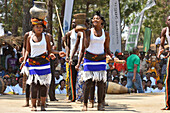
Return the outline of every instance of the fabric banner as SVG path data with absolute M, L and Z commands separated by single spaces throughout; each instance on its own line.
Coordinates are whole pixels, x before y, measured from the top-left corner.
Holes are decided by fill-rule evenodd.
M 65 10 L 64 15 L 63 26 L 63 30 L 64 34 L 68 32 L 70 30 L 70 26 L 72 14 L 72 12 L 74 0 L 65 0 Z
M 4 36 L 4 28 L 1 26 L 4 24 L 0 23 L 0 36 Z
M 156 4 L 155 0 L 148 0 L 145 7 L 142 11 L 143 12 L 147 10 L 155 5 L 156 5 Z
M 128 37 L 126 41 L 125 51 L 126 49 L 126 51 L 130 51 L 135 47 L 137 46 L 139 34 L 140 33 L 140 29 L 141 27 L 144 14 L 144 12 L 155 5 L 156 5 L 155 1 L 153 0 L 148 0 L 146 5 L 145 8 L 140 12 L 142 13 L 139 13 L 137 17 L 136 17 L 131 25 L 128 35 Z
M 146 52 L 148 51 L 150 47 L 151 35 L 152 33 L 151 28 L 147 27 L 145 27 L 144 40 L 143 47 L 143 51 Z
M 140 31 L 140 29 L 141 27 L 144 14 L 145 13 L 141 13 L 141 14 L 137 16 L 133 22 L 129 31 L 129 33 L 128 37 L 126 41 L 126 45 L 125 49 L 126 51 L 130 51 L 135 47 L 137 46 L 138 38 Z
M 113 52 L 115 52 L 117 49 L 120 53 L 121 51 L 121 32 L 120 17 L 120 11 L 119 4 L 119 0 L 110 0 L 110 4 L 109 15 L 110 26 L 109 24 L 110 41 L 110 50 Z

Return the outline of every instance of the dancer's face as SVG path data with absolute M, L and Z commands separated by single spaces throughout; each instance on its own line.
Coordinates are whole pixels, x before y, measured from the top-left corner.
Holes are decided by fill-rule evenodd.
M 33 29 L 35 33 L 39 34 L 43 32 L 43 26 L 41 25 L 34 25 Z
M 166 23 L 169 28 L 170 26 L 170 16 L 168 16 L 167 19 Z
M 76 23 L 74 18 L 72 21 L 72 28 L 76 28 Z
M 101 26 L 102 21 L 100 17 L 97 15 L 95 15 L 92 20 L 93 26 Z

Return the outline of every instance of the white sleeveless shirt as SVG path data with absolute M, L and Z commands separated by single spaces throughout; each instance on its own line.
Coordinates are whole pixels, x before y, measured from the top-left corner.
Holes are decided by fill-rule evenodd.
M 33 37 L 34 35 L 31 36 L 30 41 L 31 52 L 30 56 L 33 57 L 39 56 L 40 55 L 46 52 L 47 52 L 47 43 L 46 42 L 45 35 L 46 34 L 42 33 L 42 38 L 40 42 L 33 42 Z
M 168 42 L 169 48 L 169 52 L 170 50 L 170 39 L 169 32 L 169 28 L 167 27 L 166 31 L 166 35 Z
M 77 38 L 77 32 L 76 34 L 75 29 L 73 29 L 71 33 L 70 40 L 70 55 L 71 55 L 75 46 Z M 83 33 L 81 33 L 80 43 L 78 49 L 79 53 L 80 53 L 82 45 Z M 77 56 L 77 52 L 76 51 L 75 56 Z
M 89 52 L 96 54 L 103 54 L 104 53 L 104 49 L 105 37 L 105 33 L 103 28 L 102 31 L 102 36 L 98 37 L 94 35 L 93 30 L 95 28 L 91 28 L 90 42 L 89 46 L 86 50 Z

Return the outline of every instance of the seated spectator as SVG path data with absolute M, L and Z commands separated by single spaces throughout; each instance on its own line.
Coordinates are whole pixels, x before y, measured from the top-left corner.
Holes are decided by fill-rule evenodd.
M 14 89 L 14 93 L 18 95 L 23 95 L 22 82 L 23 78 L 21 77 L 19 77 L 17 81 L 18 83 L 19 84 L 15 85 Z
M 60 82 L 63 78 L 60 74 L 60 73 L 57 69 L 57 72 L 56 70 L 54 74 L 55 78 L 55 82 L 56 88 L 58 86 Z
M 112 80 L 111 70 L 107 70 L 107 80 L 111 78 Z
M 2 66 L 1 64 L 0 67 L 0 77 L 3 77 L 5 74 L 5 70 Z
M 146 73 L 146 77 L 145 77 L 142 79 L 146 81 L 151 80 L 151 87 L 155 87 L 156 85 L 156 80 L 152 77 L 151 76 L 151 71 L 149 69 Z
M 66 80 L 62 79 L 59 84 L 61 85 L 55 90 L 55 94 L 67 94 L 67 92 L 65 86 L 65 81 Z
M 153 92 L 153 88 L 151 86 L 151 80 L 149 80 L 148 79 L 146 88 L 145 93 L 152 93 Z
M 6 88 L 4 92 L 4 94 L 13 94 L 13 87 L 11 85 L 11 79 L 9 77 L 6 82 Z
M 144 80 L 142 80 L 142 85 L 144 93 L 146 90 L 146 81 Z
M 112 72 L 112 82 L 114 78 L 115 77 L 119 77 L 119 74 L 117 69 L 113 69 Z
M 120 80 L 119 77 L 114 77 L 113 82 L 117 83 L 118 85 Z
M 123 77 L 121 80 L 121 85 L 127 87 L 127 77 Z
M 156 87 L 153 91 L 154 93 L 159 92 L 165 92 L 165 87 L 163 87 L 163 81 L 162 80 L 158 80 L 157 83 L 157 89 Z
M 14 88 L 17 83 L 17 78 L 14 76 L 12 76 L 10 77 L 11 81 L 11 86 Z
M 62 68 L 61 66 L 60 75 L 62 75 L 63 79 L 66 79 L 67 75 L 66 70 L 65 72 L 63 66 Z
M 107 64 L 106 65 L 106 70 L 110 70 L 114 69 L 114 68 L 113 64 L 115 63 L 111 62 L 113 60 L 109 59 Z

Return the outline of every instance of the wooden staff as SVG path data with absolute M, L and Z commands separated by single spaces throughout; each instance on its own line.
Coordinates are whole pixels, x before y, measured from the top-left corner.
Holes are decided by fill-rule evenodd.
M 66 80 L 66 87 L 67 95 L 66 95 L 68 98 L 69 94 L 68 96 L 69 84 L 69 65 L 66 61 L 66 71 L 67 75 Z M 58 8 L 55 4 L 56 14 L 57 12 L 57 17 L 59 22 L 60 28 L 62 35 L 62 37 L 64 37 L 64 33 L 62 28 L 60 19 L 58 11 Z M 64 45 L 66 48 L 66 42 L 64 40 Z

